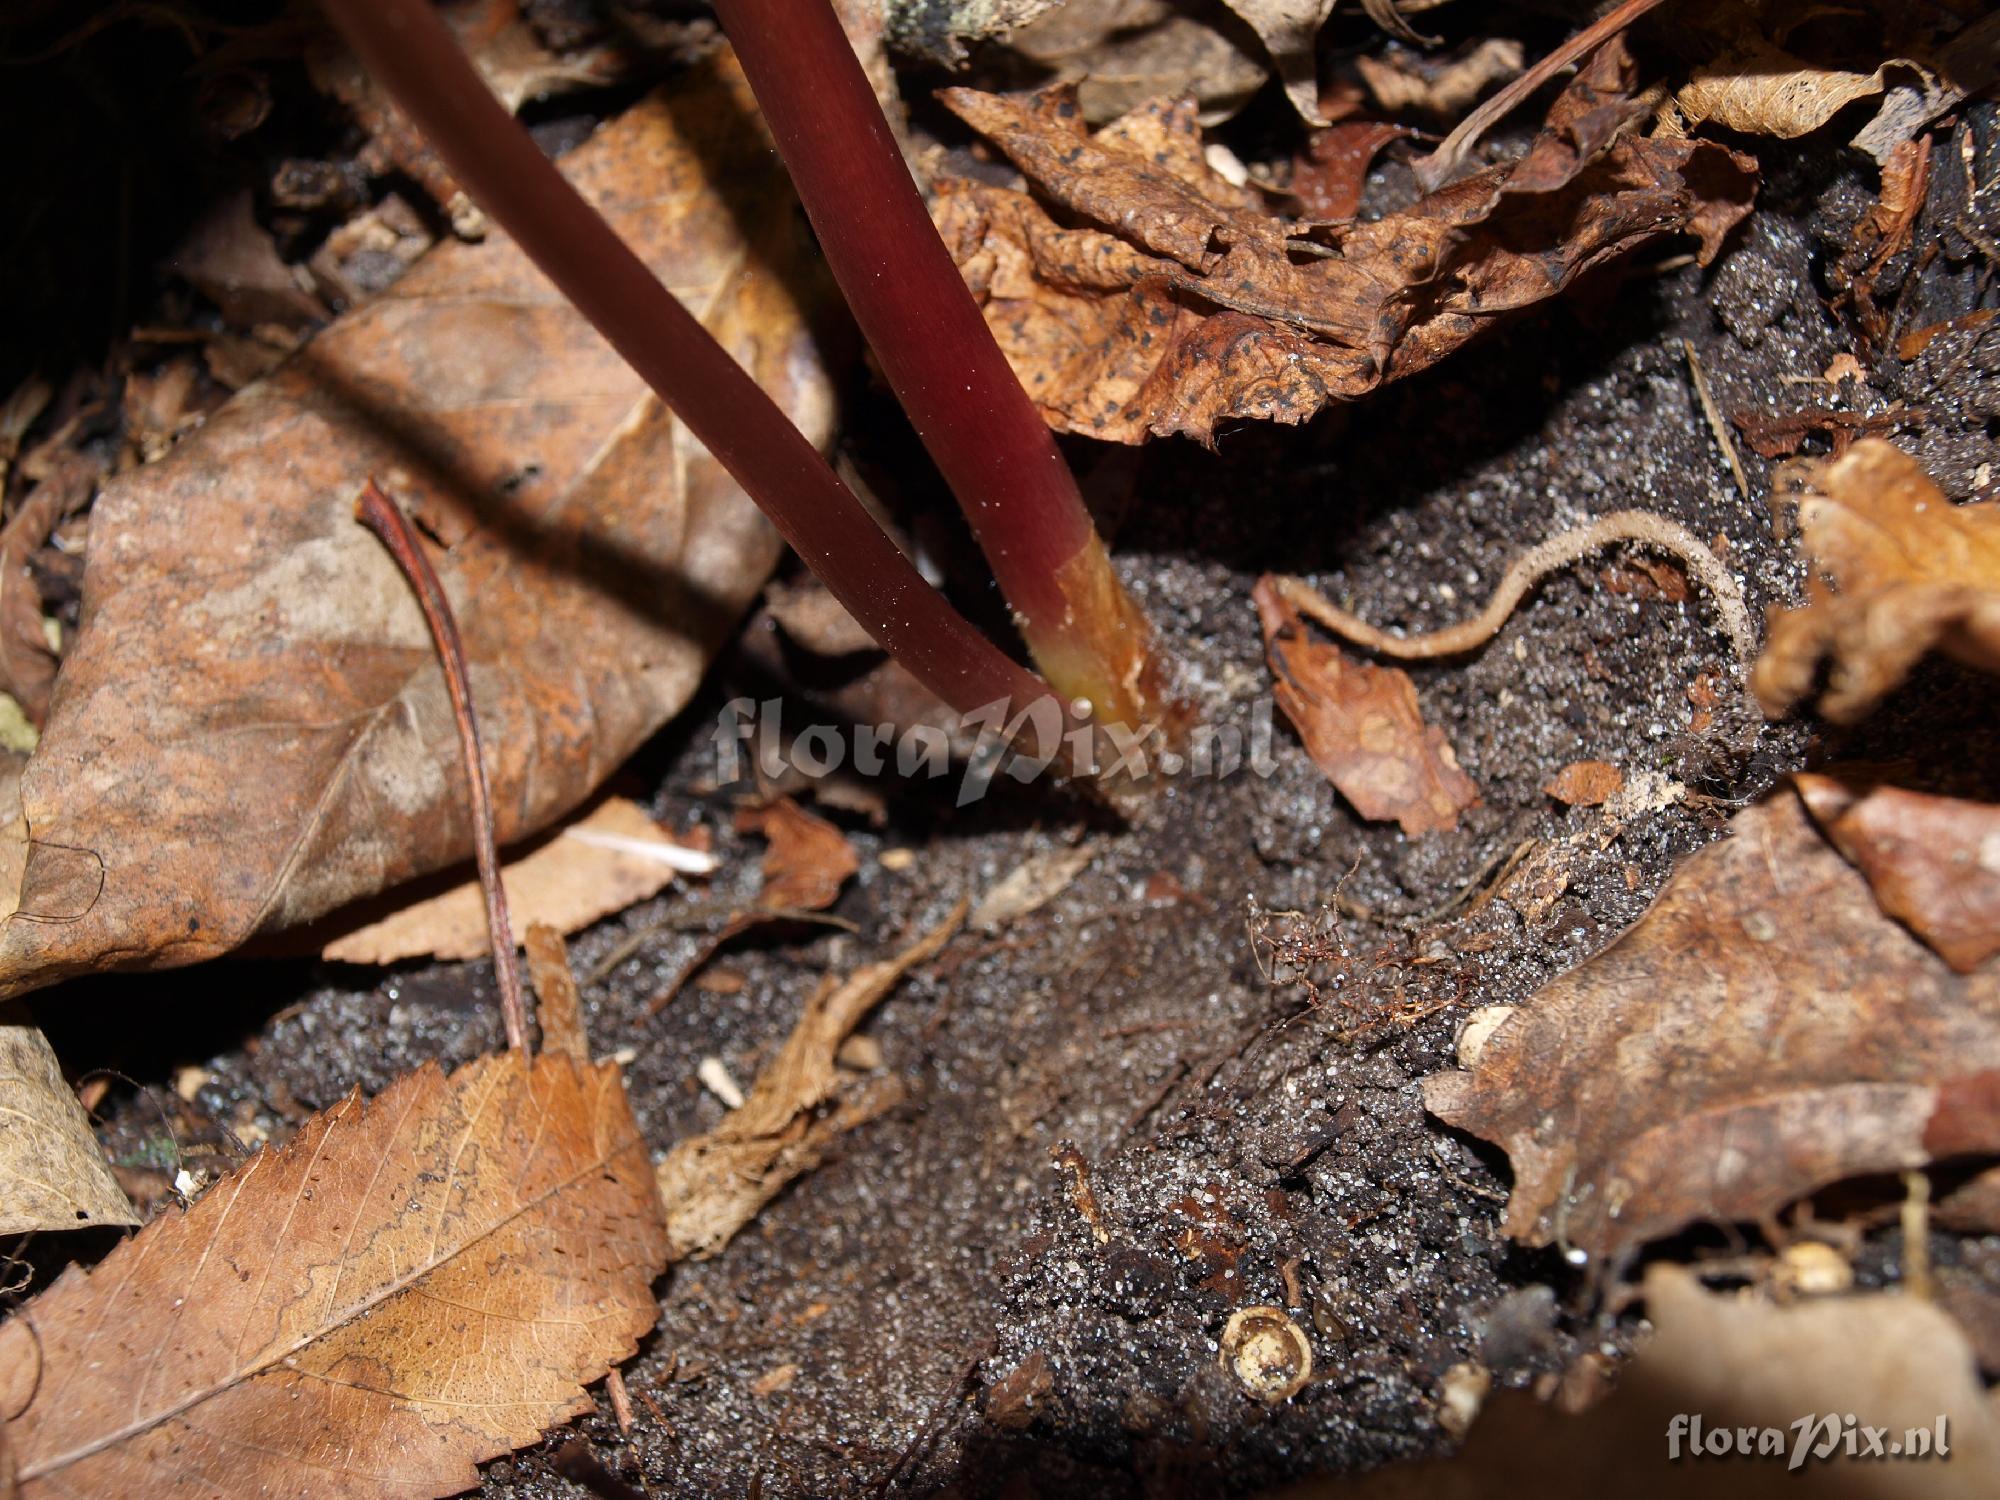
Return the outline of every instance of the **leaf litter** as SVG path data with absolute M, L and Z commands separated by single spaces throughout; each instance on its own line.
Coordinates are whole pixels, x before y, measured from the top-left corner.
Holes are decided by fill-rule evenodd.
M 768 523 L 508 241 L 442 245 L 385 294 L 338 321 L 274 376 L 245 390 L 163 459 L 109 483 L 93 508 L 86 580 L 91 623 L 65 662 L 46 731 L 22 781 L 30 844 L 17 909 L 0 929 L 0 992 L 16 993 L 80 971 L 192 963 L 464 858 L 472 846 L 467 811 L 449 776 L 451 720 L 418 616 L 393 571 L 345 511 L 367 473 L 390 479 L 438 540 L 437 563 L 461 615 L 480 698 L 502 840 L 518 840 L 574 807 L 693 692 L 708 658 L 762 585 L 779 549 Z M 810 433 L 824 434 L 832 407 L 790 279 L 762 272 L 803 249 L 784 186 L 757 134 L 737 129 L 748 95 L 726 59 L 682 75 L 673 104 L 656 99 L 630 110 L 569 157 L 564 166 Z
M 1614 39 L 1580 71 L 1523 159 L 1477 173 L 1376 221 L 1317 226 L 1271 218 L 1250 189 L 1234 187 L 1207 164 L 1191 105 L 1156 103 L 1089 133 L 1072 96 L 1058 87 L 1026 101 L 951 87 L 940 98 L 1000 150 L 1030 181 L 1031 194 L 948 177 L 937 182 L 936 220 L 997 338 L 1049 423 L 1056 429 L 1128 444 L 1178 434 L 1209 443 L 1220 425 L 1247 419 L 1293 423 L 1435 364 L 1505 314 L 1552 298 L 1589 270 L 1672 233 L 1694 235 L 1705 265 L 1749 210 L 1757 173 L 1752 160 L 1711 142 L 1663 142 L 1630 134 L 1641 113 L 1630 58 Z

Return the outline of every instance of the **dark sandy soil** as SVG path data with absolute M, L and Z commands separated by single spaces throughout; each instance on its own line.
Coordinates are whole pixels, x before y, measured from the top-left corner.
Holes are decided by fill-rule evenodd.
M 691 985 L 657 1017 L 645 1005 L 696 951 L 701 921 L 753 891 L 760 844 L 731 831 L 738 786 L 716 788 L 711 726 L 736 668 L 620 778 L 670 825 L 712 829 L 723 868 L 576 938 L 578 973 L 631 948 L 584 991 L 598 1049 L 630 1049 L 631 1098 L 655 1149 L 716 1123 L 723 1107 L 693 1079 L 704 1056 L 748 1080 L 786 1033 L 819 977 L 886 954 L 1038 853 L 1089 839 L 1096 857 L 1058 899 L 998 935 L 962 934 L 864 1025 L 909 1095 L 768 1208 L 720 1257 L 662 1278 L 661 1324 L 625 1377 L 640 1405 L 625 1437 L 605 1405 L 577 1427 L 608 1470 L 656 1495 L 1175 1495 L 1246 1489 L 1438 1451 L 1440 1377 L 1470 1358 L 1517 1387 L 1631 1331 L 1597 1308 L 1607 1269 L 1514 1250 L 1496 1238 L 1506 1163 L 1423 1115 L 1417 1080 L 1454 1064 L 1454 1034 L 1476 1005 L 1521 1001 L 1637 919 L 1679 858 L 1717 835 L 1731 811 L 1818 751 L 1798 726 L 1765 726 L 1741 699 L 1729 646 L 1700 590 L 1678 601 L 1616 549 L 1552 577 L 1482 653 L 1413 671 L 1422 702 L 1485 797 L 1455 832 L 1414 841 L 1351 814 L 1279 720 L 1268 775 L 1169 779 L 1117 814 L 1058 788 L 1005 786 L 959 810 L 945 787 L 884 787 L 886 822 L 843 819 L 864 863 L 835 912 L 855 929 L 737 946 L 715 963 L 744 979 L 734 994 Z M 1209 453 L 1177 442 L 1148 449 L 1115 497 L 1123 573 L 1183 659 L 1209 719 L 1250 724 L 1269 680 L 1248 591 L 1261 570 L 1299 571 L 1373 621 L 1426 629 L 1469 611 L 1519 548 L 1592 514 L 1643 506 L 1717 539 L 1756 608 L 1794 596 L 1799 573 L 1766 505 L 1772 467 L 1743 448 L 1752 496 L 1738 495 L 1689 382 L 1688 341 L 1727 412 L 1834 403 L 1816 377 L 1853 341 L 1826 305 L 1825 260 L 1873 197 L 1873 169 L 1849 152 L 1764 150 L 1767 184 L 1745 233 L 1707 272 L 1668 246 L 1489 338 L 1428 376 L 1298 430 L 1236 431 Z M 41 1011 L 66 1062 L 117 1067 L 161 1093 L 181 1063 L 213 1072 L 178 1122 L 187 1143 L 289 1128 L 354 1085 L 373 1092 L 422 1059 L 457 1064 L 498 1042 L 488 965 L 415 965 L 390 972 L 248 962 L 67 990 Z M 1918 408 L 1902 437 L 1961 499 L 1991 450 L 1993 349 L 1944 338 L 1911 366 L 1888 358 L 1848 406 Z M 1216 1359 L 1232 1308 L 1289 1304 L 1314 1343 L 1314 1383 L 1276 1410 L 1247 1401 Z M 1601 814 L 1557 804 L 1540 789 L 1563 764 L 1586 757 L 1671 780 L 1677 795 L 1600 842 Z M 1845 752 L 1892 753 L 1918 730 L 1969 744 L 1983 715 L 1965 678 L 1929 670 Z M 1904 321 L 1925 324 L 1977 305 L 1992 271 L 1976 254 L 1913 274 Z M 1487 889 L 1524 842 L 1570 840 L 1567 889 L 1546 904 Z M 511 1497 L 587 1494 L 551 1467 L 564 1434 L 488 1469 L 483 1494 Z M 111 1099 L 111 1148 L 135 1153 L 161 1134 L 153 1107 L 121 1086 Z M 988 1395 L 1001 1378 L 1039 1357 L 1051 1387 L 1024 1426 Z M 1690 691 L 1704 676 L 1721 694 L 1709 726 L 1692 731 Z M 1100 1206 L 1096 1228 L 1077 1209 L 1072 1147 Z M 1928 234 L 1963 211 L 1940 174 Z M 1370 201 L 1408 192 L 1407 173 L 1388 165 Z

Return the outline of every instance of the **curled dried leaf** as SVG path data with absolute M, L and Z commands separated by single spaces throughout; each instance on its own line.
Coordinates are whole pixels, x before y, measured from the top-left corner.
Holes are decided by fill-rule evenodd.
M 1695 234 L 1706 262 L 1750 205 L 1755 163 L 1712 143 L 1649 141 L 1623 132 L 1637 118 L 1628 59 L 1617 48 L 1604 48 L 1572 85 L 1524 159 L 1471 176 L 1378 221 L 1312 232 L 1276 217 L 1206 165 L 1191 103 L 1151 105 L 1091 134 L 1073 98 L 1060 89 L 1026 100 L 950 88 L 940 97 L 1019 166 L 1041 198 L 966 181 L 941 180 L 936 211 L 941 231 L 1008 357 L 1052 427 L 1124 443 L 1180 433 L 1205 442 L 1227 420 L 1303 421 L 1329 402 L 1346 401 L 1435 363 L 1506 313 L 1550 299 L 1587 270 L 1668 233 Z
M 843 884 L 860 868 L 857 854 L 837 827 L 802 808 L 790 797 L 780 797 L 766 806 L 744 810 L 736 819 L 739 830 L 758 832 L 769 842 L 762 868 L 764 884 L 758 901 L 768 910 L 821 911 L 837 901 Z
M 1436 726 L 1423 722 L 1412 681 L 1403 670 L 1356 661 L 1331 644 L 1313 639 L 1270 575 L 1259 580 L 1253 594 L 1264 636 L 1278 704 L 1298 731 L 1315 763 L 1365 818 L 1396 820 L 1409 836 L 1455 828 L 1458 813 L 1480 800 L 1478 790 L 1459 768 L 1454 751 Z
M 1766 648 L 1753 673 L 1752 685 L 1767 714 L 1780 715 L 1809 695 L 1822 659 L 1830 664 L 1828 687 L 1819 700 L 1820 713 L 1837 722 L 1855 722 L 1902 682 L 1919 660 L 1934 649 L 1979 670 L 2000 673 L 2000 503 L 1954 506 L 1915 460 L 1885 441 L 1865 438 L 1817 470 L 1797 503 L 1801 547 L 1821 575 L 1809 581 L 1806 606 L 1772 614 Z

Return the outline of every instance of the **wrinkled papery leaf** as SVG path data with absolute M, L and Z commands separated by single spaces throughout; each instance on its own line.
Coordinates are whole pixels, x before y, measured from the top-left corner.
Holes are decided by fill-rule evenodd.
M 162 461 L 108 485 L 92 512 L 83 633 L 58 682 L 49 725 L 22 782 L 30 843 L 19 909 L 0 929 L 0 992 L 14 993 L 79 970 L 188 964 L 470 855 L 470 824 L 443 677 L 408 584 L 352 511 L 363 478 L 374 473 L 445 546 L 432 552 L 463 629 L 502 841 L 518 839 L 573 807 L 682 704 L 776 559 L 778 540 L 752 504 L 510 243 L 441 246 L 381 298 L 344 317 L 273 378 L 248 388 Z M 831 424 L 829 393 L 783 266 L 802 245 L 792 198 L 732 65 L 693 72 L 673 99 L 638 106 L 564 161 L 568 174 L 813 437 Z
M 1772 613 L 1766 646 L 1751 675 L 1754 690 L 1768 714 L 1782 714 L 1810 693 L 1822 658 L 1830 663 L 1828 685 L 1818 711 L 1836 722 L 1855 722 L 1898 685 L 1925 654 L 1936 649 L 1972 667 L 2000 674 L 2000 503 L 1954 506 L 1915 460 L 1881 439 L 1862 439 L 1820 469 L 1797 505 L 1801 549 L 1838 592 L 1816 577 L 1809 580 L 1805 607 Z
M 1456 827 L 1457 813 L 1479 801 L 1479 791 L 1461 769 L 1441 730 L 1423 721 L 1412 681 L 1401 669 L 1359 661 L 1329 642 L 1314 639 L 1267 574 L 1253 589 L 1278 705 L 1297 730 L 1314 762 L 1364 817 L 1377 820 L 1395 819 L 1410 836 Z
M 1025 192 L 941 178 L 936 213 L 941 231 L 997 338 L 1048 422 L 1055 428 L 1128 444 L 1179 433 L 1207 442 L 1226 420 L 1303 421 L 1329 402 L 1345 401 L 1432 365 L 1505 313 L 1550 299 L 1587 270 L 1670 233 L 1695 234 L 1705 264 L 1750 206 L 1755 163 L 1714 143 L 1645 140 L 1624 132 L 1644 110 L 1628 97 L 1633 72 L 1622 48 L 1611 44 L 1590 59 L 1523 160 L 1469 176 L 1378 222 L 1316 227 L 1269 217 L 1251 189 L 1234 187 L 1207 166 L 1190 103 L 1151 105 L 1090 134 L 1070 93 L 1058 88 L 1027 99 L 949 88 L 943 101 L 1005 153 L 1062 217 Z
M 99 1148 L 78 1099 L 65 1080 L 53 1051 L 43 1033 L 0 1010 L 0 1235 L 140 1223 Z
M 1866 879 L 1822 837 L 1795 793 L 1788 788 L 1734 817 L 1729 837 L 1686 860 L 1641 920 L 1603 952 L 1545 987 L 1487 1038 L 1471 1069 L 1426 1078 L 1424 1101 L 1434 1115 L 1506 1148 L 1516 1177 L 1502 1227 L 1511 1238 L 1612 1256 L 1698 1221 L 1748 1221 L 1840 1179 L 1923 1166 L 1935 1157 L 2000 1148 L 2000 969 L 1960 976 L 1880 909 Z
M 513 919 L 524 931 L 537 922 L 569 934 L 657 894 L 675 878 L 675 866 L 645 852 L 647 847 L 681 849 L 636 803 L 612 796 L 568 825 L 554 831 L 525 851 L 510 851 L 499 870 Z M 323 959 L 360 964 L 385 964 L 421 956 L 463 961 L 489 951 L 490 940 L 484 896 L 476 877 L 415 901 L 330 940 L 319 949 Z
M 1883 909 L 1907 925 L 1960 973 L 1970 973 L 2000 951 L 2000 806 L 1926 794 L 1834 775 L 1802 774 L 1794 778 L 1805 805 L 1826 836 L 1865 875 Z
M 481 1059 L 448 1076 L 431 1064 L 403 1077 L 370 1105 L 355 1094 L 309 1121 L 288 1145 L 260 1153 L 219 1182 L 189 1210 L 160 1218 L 88 1272 L 73 1268 L 0 1328 L 0 1412 L 6 1412 L 24 1500 L 77 1496 L 436 1496 L 476 1486 L 475 1466 L 592 1407 L 582 1387 L 631 1354 L 658 1314 L 650 1283 L 665 1263 L 666 1239 L 650 1161 L 614 1065 L 511 1052 Z
M 941 923 L 893 958 L 865 965 L 843 981 L 826 980 L 808 1001 L 801 1018 L 773 1061 L 761 1072 L 743 1102 L 710 1132 L 676 1144 L 657 1169 L 657 1183 L 667 1217 L 670 1258 L 706 1259 L 720 1252 L 737 1231 L 794 1178 L 818 1165 L 836 1137 L 882 1112 L 903 1098 L 901 1084 L 892 1077 L 845 1081 L 834 1059 L 841 1043 L 910 969 L 936 955 L 964 921 L 968 904 L 962 901 Z

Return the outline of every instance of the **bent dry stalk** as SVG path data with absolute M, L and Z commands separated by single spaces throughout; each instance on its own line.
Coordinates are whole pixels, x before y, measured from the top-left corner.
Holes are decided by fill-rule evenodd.
M 773 522 L 779 532 L 856 620 L 930 691 L 961 713 L 1001 700 L 1022 708 L 1050 695 L 1048 685 L 1002 653 L 929 586 L 800 432 L 570 184 L 491 93 L 426 0 L 323 0 L 325 11 L 357 55 L 427 138 L 474 199 L 655 391 Z
M 1150 624 L 1120 584 L 1055 440 L 1004 356 L 944 245 L 829 0 L 715 0 L 715 6 L 848 304 L 899 400 L 964 511 L 1037 664 L 1060 694 L 1089 701 L 1101 721 L 1135 727 L 1167 711 L 1170 697 Z
M 370 477 L 356 502 L 356 517 L 380 539 L 415 592 L 440 659 L 458 731 L 467 780 L 476 861 L 485 902 L 503 1020 L 509 1048 L 524 1051 L 527 1045 L 526 1009 L 517 956 L 498 859 L 490 794 L 480 747 L 463 644 L 447 595 L 414 529 L 398 504 Z

